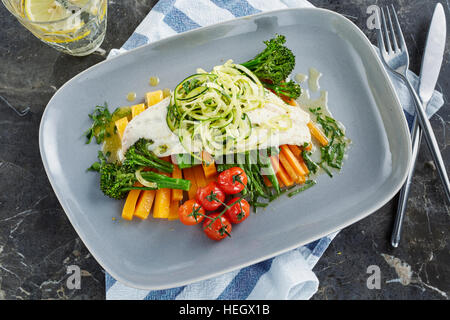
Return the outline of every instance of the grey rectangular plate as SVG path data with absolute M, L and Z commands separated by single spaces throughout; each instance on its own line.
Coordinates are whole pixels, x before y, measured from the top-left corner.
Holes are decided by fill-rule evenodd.
M 41 121 L 40 134 L 40 151 L 47 174 L 57 196 L 69 219 L 87 247 L 103 268 L 118 280 L 130 286 L 145 289 L 158 289 L 174 287 L 211 277 L 267 259 L 341 229 L 367 216 L 382 206 L 396 194 L 405 179 L 410 162 L 410 137 L 401 107 L 392 85 L 370 42 L 354 24 L 339 14 L 324 9 L 287 9 L 241 18 L 177 35 L 139 48 L 94 66 L 78 75 L 61 87 L 48 104 Z M 149 87 L 149 77 L 155 75 L 160 78 L 160 88 L 174 88 L 177 83 L 200 67 L 206 70 L 229 59 L 239 62 L 247 61 L 264 48 L 262 41 L 272 38 L 276 33 L 286 35 L 288 47 L 295 53 L 297 61 L 294 73 L 306 73 L 311 66 L 323 72 L 320 85 L 329 92 L 329 106 L 334 116 L 345 124 L 347 132 L 353 143 L 343 170 L 332 179 L 325 175 L 319 177 L 317 186 L 293 198 L 283 197 L 250 218 L 244 223 L 233 228 L 232 237 L 217 243 L 204 236 L 200 227 L 186 227 L 179 222 L 156 219 L 125 221 L 120 218 L 123 202 L 111 200 L 103 195 L 99 189 L 99 176 L 95 173 L 85 171 L 96 159 L 99 145 L 86 145 L 82 134 L 91 124 L 87 115 L 92 112 L 94 106 L 108 102 L 110 109 L 130 104 L 125 98 L 128 92 L 135 91 L 138 97 L 155 88 Z

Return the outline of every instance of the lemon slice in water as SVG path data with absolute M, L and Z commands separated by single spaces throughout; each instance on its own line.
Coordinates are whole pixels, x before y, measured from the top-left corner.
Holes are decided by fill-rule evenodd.
M 63 19 L 70 16 L 71 12 L 64 6 L 62 1 L 50 0 L 25 0 L 24 6 L 25 16 L 31 21 L 44 22 L 48 22 Z
M 44 25 L 35 25 L 34 27 L 45 33 L 36 35 L 44 41 L 55 43 L 64 43 L 76 41 L 84 38 L 90 34 L 90 30 L 84 30 L 80 33 L 79 31 L 84 24 L 79 15 L 71 16 L 74 12 L 71 10 L 77 10 L 87 4 L 89 0 L 24 0 L 24 9 L 25 15 L 30 21 L 47 22 L 62 20 L 62 21 L 52 23 Z

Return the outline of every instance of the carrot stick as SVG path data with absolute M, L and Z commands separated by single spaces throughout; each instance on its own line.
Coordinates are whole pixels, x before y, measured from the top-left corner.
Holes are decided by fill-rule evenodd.
M 301 149 L 297 146 L 293 145 L 289 145 L 289 148 L 296 157 L 302 168 L 305 173 L 305 176 L 309 174 L 310 173 L 308 168 L 305 163 L 303 158 Z M 311 145 L 310 143 L 309 145 Z
M 179 211 L 179 201 L 172 201 L 170 205 L 170 210 L 168 218 L 169 221 L 174 220 L 178 220 L 179 218 L 178 209 Z
M 305 172 L 306 173 L 305 176 L 309 175 L 310 172 L 305 162 L 304 161 L 303 157 L 300 157 L 299 162 L 301 166 Z
M 289 105 L 294 106 L 298 106 L 297 102 L 293 99 L 290 99 L 286 101 Z
M 191 186 L 188 192 L 188 198 L 190 199 L 194 199 L 198 188 L 194 172 L 192 167 L 190 168 L 183 169 L 183 173 L 184 179 L 186 179 L 190 181 L 191 182 Z
M 122 218 L 126 220 L 132 220 L 133 215 L 135 211 L 136 203 L 138 199 L 141 190 L 139 190 L 133 189 L 135 190 L 130 190 L 127 196 L 122 212 Z
M 156 191 L 155 202 L 153 212 L 153 217 L 156 218 L 168 218 L 170 209 L 171 195 L 171 189 L 165 188 L 161 188 L 163 189 L 159 189 Z M 160 173 L 162 174 L 169 175 L 166 173 Z
M 278 178 L 278 175 L 281 181 L 281 185 L 284 186 L 289 187 L 295 184 L 294 183 L 294 182 L 283 167 L 280 164 L 279 172 L 277 175 Z
M 300 163 L 298 159 L 291 150 L 289 146 L 287 145 L 282 145 L 281 147 L 281 151 L 285 156 L 295 171 L 299 176 L 303 176 L 307 175 L 307 173 L 303 168 Z
M 302 175 L 300 175 L 297 181 L 296 180 L 297 184 L 304 184 L 306 181 L 306 177 Z
M 183 190 L 177 189 L 172 189 L 172 202 L 177 201 L 181 201 L 183 198 Z M 178 166 L 176 164 L 172 164 L 174 165 L 173 173 L 172 171 L 172 177 L 174 178 L 181 179 L 182 177 L 182 173 Z
M 280 167 L 284 168 L 293 181 L 297 183 L 300 183 L 301 179 L 299 175 L 296 173 L 294 169 L 289 162 L 283 152 L 282 151 L 279 155 L 279 158 L 281 165 Z
M 135 210 L 134 215 L 135 216 L 141 219 L 147 219 L 152 207 L 156 193 L 156 191 L 154 190 L 146 190 L 142 191 L 137 203 Z
M 208 152 L 204 151 L 202 153 L 202 164 L 204 172 L 205 178 L 210 178 L 210 177 L 215 175 L 217 172 L 214 160 L 210 154 Z
M 204 174 L 203 169 L 201 165 L 196 165 L 198 166 L 194 166 L 193 169 L 194 173 L 198 188 L 200 188 L 206 186 L 207 184 Z
M 298 160 L 301 156 L 302 151 L 299 146 L 294 145 L 289 145 L 289 148 L 291 151 L 297 158 Z
M 291 186 L 295 183 L 287 173 L 284 168 L 280 165 L 278 158 L 276 156 L 272 156 L 270 157 L 272 164 L 280 183 L 281 181 L 284 186 Z
M 313 122 L 309 122 L 307 125 L 310 131 L 312 136 L 323 146 L 327 146 L 329 142 L 328 139 L 325 135 Z
M 211 182 L 216 181 L 218 176 L 217 171 L 216 174 L 213 175 L 207 178 L 205 176 L 206 181 L 206 185 L 210 183 Z

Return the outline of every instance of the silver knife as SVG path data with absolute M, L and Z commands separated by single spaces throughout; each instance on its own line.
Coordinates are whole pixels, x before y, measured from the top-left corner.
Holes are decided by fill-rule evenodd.
M 423 107 L 426 108 L 433 94 L 439 75 L 441 67 L 445 48 L 446 36 L 446 19 L 444 9 L 440 2 L 435 8 L 428 35 L 421 69 L 419 91 L 419 96 L 422 101 Z M 398 247 L 401 236 L 401 231 L 413 174 L 418 153 L 422 133 L 417 119 L 413 123 L 412 137 L 413 149 L 412 154 L 413 164 L 411 167 L 406 181 L 400 192 L 399 200 L 393 232 L 391 238 L 391 246 Z

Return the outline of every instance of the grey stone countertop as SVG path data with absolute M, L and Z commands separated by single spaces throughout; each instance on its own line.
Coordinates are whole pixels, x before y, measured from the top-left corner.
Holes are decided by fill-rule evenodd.
M 38 132 L 41 116 L 49 100 L 58 88 L 81 71 L 103 60 L 102 56 L 94 54 L 83 58 L 77 58 L 62 54 L 43 44 L 17 22 L 4 7 L 0 4 L 0 95 L 17 107 L 31 107 L 31 113 L 21 119 L 0 100 L 0 299 L 105 299 L 104 272 L 80 240 L 63 211 L 49 183 L 41 161 L 38 143 Z M 320 281 L 319 291 L 312 299 L 448 299 L 450 292 L 449 204 L 445 200 L 443 191 L 426 145 L 422 143 L 404 225 L 403 238 L 399 248 L 391 249 L 389 242 L 397 201 L 397 197 L 365 219 L 341 231 L 331 244 L 314 269 Z M 348 1 L 312 0 L 315 5 L 341 13 L 358 25 L 375 44 L 374 33 L 366 28 L 367 7 L 373 4 L 382 5 L 394 3 L 397 7 L 411 57 L 411 69 L 419 74 L 426 34 L 436 0 L 352 0 Z M 102 47 L 107 51 L 121 47 L 156 1 L 132 0 L 109 2 L 107 35 Z M 450 89 L 449 82 L 450 70 L 448 41 L 441 74 L 437 87 L 444 95 L 445 105 L 431 120 L 445 160 L 448 165 L 450 157 L 448 126 L 450 119 L 447 96 Z M 79 265 L 82 274 L 81 289 L 68 289 L 66 285 L 68 265 Z M 368 267 L 373 265 L 380 267 L 381 289 L 367 288 Z M 449 21 L 450 17 L 448 1 L 442 1 Z

